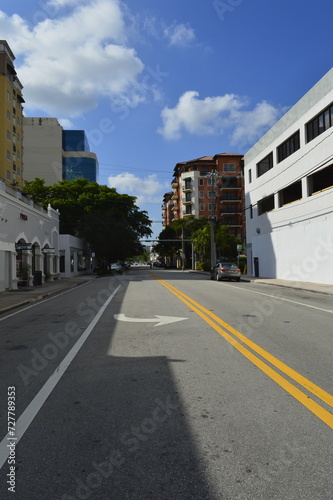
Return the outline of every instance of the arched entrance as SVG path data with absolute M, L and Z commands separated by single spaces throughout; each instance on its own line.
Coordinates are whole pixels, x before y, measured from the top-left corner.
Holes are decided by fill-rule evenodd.
M 15 245 L 16 251 L 16 272 L 17 282 L 18 286 L 28 286 L 31 284 L 32 272 L 32 247 L 31 243 L 27 243 L 22 237 Z

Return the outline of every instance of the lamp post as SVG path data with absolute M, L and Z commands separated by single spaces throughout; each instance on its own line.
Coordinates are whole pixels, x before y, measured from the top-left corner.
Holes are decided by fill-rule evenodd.
M 218 176 L 218 172 L 215 170 L 208 173 L 206 176 L 211 178 L 212 198 L 211 208 L 210 225 L 210 243 L 211 249 L 210 247 L 211 263 L 211 267 L 213 267 L 216 263 L 216 255 L 215 232 L 215 195 L 216 197 L 215 188 L 215 180 Z

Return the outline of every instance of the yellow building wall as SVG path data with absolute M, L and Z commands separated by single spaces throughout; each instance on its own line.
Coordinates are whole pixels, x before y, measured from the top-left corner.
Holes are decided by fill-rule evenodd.
M 0 100 L 1 104 L 0 121 L 0 177 L 8 186 L 17 183 L 18 187 L 22 189 L 23 183 L 23 174 L 22 161 L 23 149 L 22 145 L 23 141 L 22 133 L 23 121 L 23 108 L 17 97 L 22 95 L 13 86 L 6 76 L 0 76 Z

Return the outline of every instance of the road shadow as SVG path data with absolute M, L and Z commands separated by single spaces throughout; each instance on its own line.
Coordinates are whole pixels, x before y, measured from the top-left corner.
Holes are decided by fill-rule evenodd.
M 172 364 L 185 361 L 159 356 L 146 356 L 138 357 L 109 355 L 109 345 L 114 335 L 115 323 L 107 313 L 104 321 L 91 334 L 31 424 L 28 431 L 21 439 L 17 453 L 17 488 L 15 496 L 18 500 L 30 498 L 48 498 L 66 500 L 78 499 L 119 500 L 131 499 L 140 500 L 179 500 L 195 499 L 219 500 L 206 477 L 204 462 L 188 423 L 185 410 L 172 371 Z M 120 295 L 119 304 L 124 299 Z

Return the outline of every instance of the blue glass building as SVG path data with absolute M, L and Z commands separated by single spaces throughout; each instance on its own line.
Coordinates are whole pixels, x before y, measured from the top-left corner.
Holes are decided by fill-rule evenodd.
M 87 179 L 91 182 L 98 182 L 98 162 L 97 157 L 94 153 L 90 152 L 89 144 L 84 130 L 63 130 L 62 135 L 63 156 L 62 173 L 62 178 L 69 181 L 81 178 Z

